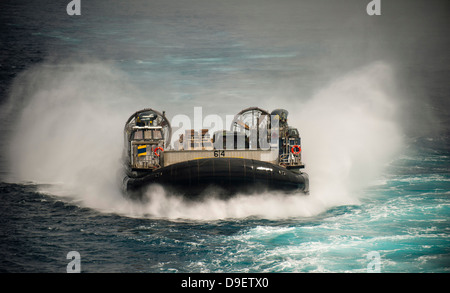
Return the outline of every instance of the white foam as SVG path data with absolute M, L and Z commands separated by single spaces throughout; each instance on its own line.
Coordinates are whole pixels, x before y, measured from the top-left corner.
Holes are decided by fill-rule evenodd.
M 21 115 L 16 118 L 16 126 L 11 142 L 11 162 L 13 174 L 22 180 L 30 180 L 42 183 L 62 183 L 61 193 L 71 194 L 86 206 L 104 211 L 120 213 L 129 216 L 177 219 L 211 220 L 231 218 L 243 218 L 253 216 L 272 219 L 316 215 L 333 206 L 358 203 L 358 196 L 362 189 L 377 177 L 400 149 L 402 142 L 402 135 L 396 116 L 398 104 L 393 87 L 394 80 L 392 69 L 385 63 L 375 63 L 340 77 L 319 89 L 308 101 L 291 101 L 285 105 L 260 96 L 249 102 L 257 106 L 289 109 L 289 124 L 298 127 L 302 137 L 303 159 L 307 167 L 305 171 L 310 174 L 311 192 L 310 196 L 295 195 L 281 196 L 275 193 L 267 193 L 250 196 L 238 196 L 226 201 L 211 198 L 202 202 L 193 204 L 167 195 L 163 189 L 150 188 L 146 194 L 151 200 L 145 204 L 129 202 L 121 196 L 117 183 L 117 173 L 120 169 L 123 143 L 122 132 L 124 122 L 133 111 L 146 107 L 161 108 L 167 106 L 163 101 L 141 96 L 139 91 L 130 86 L 125 74 L 110 64 L 96 63 L 42 64 L 27 71 L 16 80 L 10 97 L 11 109 L 21 108 Z

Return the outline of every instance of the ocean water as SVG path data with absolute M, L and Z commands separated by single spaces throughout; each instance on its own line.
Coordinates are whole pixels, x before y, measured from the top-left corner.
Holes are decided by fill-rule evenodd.
M 69 16 L 66 12 L 67 1 L 7 1 L 0 3 L 0 201 L 0 272 L 66 272 L 71 259 L 66 254 L 76 250 L 80 256 L 81 272 L 223 273 L 325 272 L 442 273 L 450 271 L 450 159 L 449 102 L 448 3 L 444 1 L 383 1 L 382 16 L 368 16 L 364 1 L 138 1 L 81 1 L 81 16 Z M 311 193 L 288 195 L 273 193 L 241 194 L 227 201 L 212 198 L 199 202 L 187 202 L 156 186 L 148 187 L 145 202 L 132 202 L 123 197 L 118 186 L 123 140 L 122 132 L 125 121 L 134 111 L 147 107 L 165 111 L 170 119 L 181 114 L 193 117 L 194 107 L 202 107 L 203 118 L 208 115 L 231 116 L 250 105 L 267 109 L 286 108 L 289 112 L 289 124 L 298 128 L 302 137 L 302 154 L 311 182 Z

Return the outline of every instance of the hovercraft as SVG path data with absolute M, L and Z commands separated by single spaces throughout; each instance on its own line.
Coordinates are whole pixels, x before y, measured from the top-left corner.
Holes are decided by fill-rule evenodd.
M 171 144 L 172 130 L 170 123 L 165 114 L 149 108 L 138 111 L 131 115 L 125 124 L 124 133 L 125 144 L 123 153 L 124 171 L 122 186 L 126 195 L 131 198 L 139 198 L 150 185 L 159 184 L 172 193 L 181 195 L 190 199 L 200 198 L 212 194 L 227 197 L 237 194 L 251 194 L 267 191 L 279 191 L 287 193 L 309 194 L 309 182 L 308 175 L 300 170 L 305 167 L 301 159 L 301 139 L 297 129 L 289 126 L 287 122 L 288 110 L 276 109 L 270 113 L 257 107 L 252 107 L 240 111 L 233 119 L 230 130 L 221 130 L 210 133 L 211 129 L 186 129 L 178 138 L 173 145 Z

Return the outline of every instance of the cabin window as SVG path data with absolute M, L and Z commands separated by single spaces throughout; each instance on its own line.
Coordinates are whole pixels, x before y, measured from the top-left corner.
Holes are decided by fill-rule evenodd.
M 154 130 L 153 133 L 153 139 L 162 139 L 162 135 L 161 130 Z
M 137 130 L 139 131 L 135 131 L 134 134 L 133 139 L 136 140 L 142 140 L 143 138 L 143 131 L 141 130 Z
M 249 147 L 249 141 L 248 137 L 244 134 L 239 133 L 235 132 L 227 132 L 219 131 L 214 133 L 213 140 L 214 148 L 217 149 L 248 149 Z
M 144 139 L 148 140 L 151 139 L 152 139 L 152 134 L 151 132 L 153 131 L 149 130 L 145 130 L 147 131 L 144 131 Z
M 145 130 L 137 130 L 133 133 L 132 138 L 132 140 L 150 140 L 154 139 L 155 140 L 159 140 L 163 139 L 162 132 L 160 129 L 149 129 Z

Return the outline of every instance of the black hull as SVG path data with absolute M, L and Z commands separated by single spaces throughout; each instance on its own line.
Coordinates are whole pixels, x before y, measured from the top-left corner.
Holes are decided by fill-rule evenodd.
M 266 162 L 248 159 L 238 158 L 207 158 L 182 162 L 152 171 L 128 171 L 123 181 L 123 187 L 127 195 L 132 198 L 139 198 L 146 187 L 152 184 L 160 184 L 166 189 L 173 193 L 182 195 L 189 198 L 198 198 L 209 195 L 208 188 L 214 187 L 214 194 L 223 197 L 228 197 L 238 193 L 251 193 L 269 191 L 296 192 L 308 194 L 309 190 L 308 174 L 297 171 L 291 170 Z

